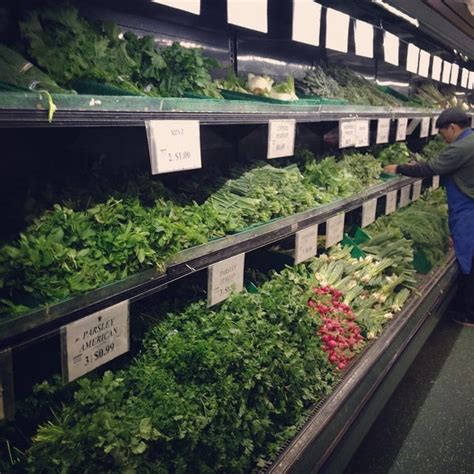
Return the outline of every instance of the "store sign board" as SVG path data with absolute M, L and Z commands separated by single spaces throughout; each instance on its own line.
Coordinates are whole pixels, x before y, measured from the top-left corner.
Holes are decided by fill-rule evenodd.
M 434 175 L 432 179 L 432 188 L 433 190 L 439 188 L 440 184 L 440 176 L 438 175 Z
M 459 69 L 460 69 L 458 64 L 452 64 L 451 70 L 450 81 L 451 84 L 456 86 L 458 82 L 459 73 Z
M 401 141 L 406 139 L 408 118 L 400 118 L 397 120 L 396 141 Z
M 317 251 L 318 225 L 314 225 L 297 232 L 295 239 L 295 264 L 298 264 L 311 258 L 315 256 Z
M 355 51 L 356 55 L 369 58 L 374 58 L 374 27 L 370 24 L 361 20 L 355 20 L 354 25 Z
M 129 301 L 127 300 L 92 314 L 79 320 L 61 327 L 61 340 L 63 376 L 65 381 L 70 382 L 95 369 L 129 351 Z
M 380 118 L 382 119 L 378 119 L 377 127 L 376 142 L 378 144 L 388 143 L 389 141 L 390 123 L 390 119 L 384 118 Z
M 357 125 L 356 120 L 346 119 L 341 119 L 339 122 L 339 148 L 345 148 L 355 146 L 356 142 L 356 135 Z
M 468 88 L 469 74 L 469 70 L 465 68 L 462 68 L 461 83 L 461 87 L 466 88 Z
M 185 11 L 198 15 L 200 15 L 201 0 L 152 0 L 152 2 L 160 4 Z
M 430 63 L 431 55 L 426 51 L 422 49 L 420 51 L 419 67 L 418 72 L 419 75 L 424 77 L 428 77 Z
M 245 254 L 243 253 L 221 261 L 209 267 L 208 274 L 208 308 L 223 301 L 229 297 L 233 292 L 241 292 L 243 288 Z
M 293 0 L 293 12 L 292 39 L 295 41 L 315 46 L 320 46 L 320 41 L 321 13 L 322 6 L 312 0 Z
M 328 219 L 326 223 L 326 243 L 325 245 L 326 249 L 331 247 L 339 242 L 343 239 L 344 228 L 345 216 L 344 212 Z
M 439 57 L 437 56 L 433 56 L 433 58 L 432 71 L 431 76 L 434 80 L 439 81 L 441 80 L 441 76 L 443 60 Z
M 431 120 L 431 135 L 436 135 L 438 132 L 438 128 L 436 126 L 436 122 L 438 118 L 438 116 L 433 116 Z
M 422 184 L 422 180 L 417 180 L 413 185 L 413 201 L 415 201 L 419 199 L 421 195 Z
M 361 120 L 359 118 L 356 122 L 356 140 L 355 147 L 366 147 L 370 145 L 369 136 L 370 120 L 366 119 Z
M 291 156 L 294 156 L 295 136 L 295 130 L 296 124 L 295 120 L 270 120 L 269 123 L 268 134 L 267 157 L 269 159 Z
M 441 79 L 443 83 L 449 84 L 450 80 L 451 68 L 452 64 L 445 60 L 443 62 L 443 66 L 442 79 Z
M 411 72 L 415 74 L 418 72 L 418 68 L 420 48 L 409 42 L 408 47 L 407 54 L 406 69 L 410 72 Z
M 384 30 L 384 40 L 383 44 L 384 52 L 384 58 L 385 62 L 389 63 L 398 67 L 399 63 L 399 38 L 395 35 Z
M 348 49 L 349 28 L 350 16 L 331 8 L 327 8 L 326 15 L 326 48 L 340 52 L 347 53 Z
M 396 211 L 397 199 L 397 189 L 386 194 L 386 201 L 385 214 L 387 215 L 395 211 Z
M 401 190 L 400 203 L 400 207 L 404 207 L 410 203 L 410 197 L 411 189 L 411 185 L 410 185 L 403 187 Z
M 227 0 L 227 15 L 228 23 L 238 26 L 265 33 L 268 33 L 268 5 L 267 0 Z
M 362 216 L 362 220 L 361 227 L 363 228 L 369 225 L 375 221 L 376 215 L 377 198 L 375 198 L 370 200 L 363 203 Z
M 420 136 L 421 138 L 428 137 L 430 130 L 430 117 L 423 117 L 421 121 Z
M 157 174 L 181 171 L 201 168 L 200 126 L 199 121 L 185 120 L 154 120 L 145 122 L 149 148 L 152 174 Z

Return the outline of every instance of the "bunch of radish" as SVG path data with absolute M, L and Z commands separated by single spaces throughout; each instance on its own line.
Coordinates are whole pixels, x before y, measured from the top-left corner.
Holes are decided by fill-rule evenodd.
M 363 344 L 364 339 L 361 334 L 361 330 L 355 320 L 355 316 L 351 308 L 346 304 L 342 302 L 342 292 L 329 286 L 312 288 L 313 295 L 308 300 L 308 307 L 320 315 L 322 322 L 317 333 L 321 338 L 323 344 L 322 349 L 327 353 L 329 361 L 336 366 L 338 370 L 343 370 L 354 356 Z

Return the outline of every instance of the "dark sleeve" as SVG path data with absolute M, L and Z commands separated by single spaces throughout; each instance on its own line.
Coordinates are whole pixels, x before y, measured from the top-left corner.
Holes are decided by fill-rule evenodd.
M 436 174 L 433 170 L 428 163 L 424 162 L 413 164 L 405 164 L 397 165 L 397 173 L 407 176 L 412 177 L 417 177 L 421 178 L 434 176 Z

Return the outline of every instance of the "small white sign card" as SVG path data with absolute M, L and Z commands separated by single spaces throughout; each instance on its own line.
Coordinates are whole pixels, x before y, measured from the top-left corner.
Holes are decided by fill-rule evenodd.
M 383 44 L 384 50 L 384 61 L 393 65 L 398 66 L 399 64 L 399 38 L 395 35 L 387 31 L 384 31 L 384 40 Z
M 243 253 L 221 261 L 209 267 L 208 274 L 208 308 L 225 300 L 234 292 L 240 292 L 243 288 L 245 254 Z
M 419 57 L 420 48 L 409 42 L 408 47 L 407 54 L 406 69 L 410 72 L 414 73 L 415 75 L 418 71 L 418 67 Z
M 157 174 L 181 171 L 201 168 L 200 126 L 199 121 L 185 120 L 152 120 L 145 123 L 147 134 L 150 156 L 152 174 Z
M 345 148 L 355 146 L 356 142 L 356 133 L 357 127 L 356 120 L 348 119 L 341 119 L 339 122 L 339 148 Z
M 370 125 L 370 119 L 358 119 L 356 122 L 356 142 L 355 147 L 367 147 L 370 143 L 369 139 Z
M 299 231 L 296 233 L 295 242 L 295 264 L 298 264 L 311 258 L 315 256 L 317 251 L 318 225 L 314 225 Z
M 440 176 L 438 175 L 434 175 L 432 179 L 432 188 L 433 190 L 439 188 L 440 182 Z
M 200 15 L 201 0 L 152 0 L 151 2 L 160 4 L 185 11 L 192 13 L 196 15 Z
M 66 325 L 61 328 L 61 342 L 63 358 L 63 373 L 64 379 L 70 382 L 125 353 L 129 351 L 129 301 L 127 300 L 92 314 L 79 320 Z
M 294 155 L 295 137 L 295 120 L 269 120 L 268 136 L 267 157 L 269 159 L 285 157 Z
M 265 33 L 268 33 L 268 7 L 267 0 L 227 0 L 227 18 L 228 23 L 238 26 Z
M 326 240 L 325 247 L 329 248 L 342 240 L 344 231 L 345 213 L 343 212 L 328 219 L 326 223 Z
M 362 217 L 362 221 L 361 226 L 363 228 L 369 225 L 375 221 L 376 215 L 377 198 L 375 198 L 370 200 L 363 203 Z
M 433 56 L 433 60 L 431 77 L 436 81 L 440 81 L 441 77 L 443 60 L 439 57 L 437 56 Z
M 438 116 L 434 116 L 436 117 L 432 117 L 431 122 L 431 135 L 436 135 L 438 132 L 438 128 L 436 126 L 436 122 L 438 118 Z
M 399 118 L 397 121 L 397 125 L 396 136 L 395 140 L 397 141 L 401 141 L 406 139 L 407 128 L 408 120 L 407 118 Z
M 389 141 L 390 123 L 390 119 L 388 118 L 380 118 L 382 119 L 378 119 L 377 128 L 376 143 L 379 144 L 388 143 Z
M 428 137 L 430 130 L 430 117 L 423 117 L 421 121 L 420 136 L 421 138 Z
M 420 198 L 421 194 L 422 184 L 422 180 L 417 180 L 413 185 L 413 201 L 415 201 Z
M 361 20 L 354 20 L 355 54 L 363 57 L 372 58 L 374 57 L 374 29 L 373 25 L 368 23 Z
M 341 52 L 347 53 L 348 49 L 349 25 L 350 19 L 349 15 L 338 11 L 331 8 L 327 8 L 326 13 L 326 48 Z
M 396 210 L 397 200 L 397 189 L 386 194 L 386 203 L 385 214 L 387 215 L 395 211 Z
M 411 185 L 410 185 L 403 187 L 401 190 L 400 203 L 400 207 L 404 207 L 409 204 L 410 201 Z
M 312 0 L 293 0 L 293 12 L 292 35 L 292 40 L 299 42 L 315 46 L 319 46 L 320 42 L 321 10 L 322 8 L 320 4 L 316 3 Z

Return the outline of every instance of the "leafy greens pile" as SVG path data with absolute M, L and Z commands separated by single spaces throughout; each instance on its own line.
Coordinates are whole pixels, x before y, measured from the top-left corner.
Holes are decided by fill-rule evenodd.
M 102 472 L 130 471 L 179 472 L 194 469 L 204 472 L 241 472 L 261 467 L 276 454 L 279 447 L 297 432 L 311 407 L 330 392 L 339 375 L 326 351 L 331 339 L 326 333 L 328 319 L 321 295 L 338 288 L 339 309 L 355 315 L 354 323 L 362 328 L 363 341 L 376 337 L 394 314 L 400 311 L 415 286 L 412 243 L 392 224 L 392 230 L 379 232 L 373 224 L 368 228 L 373 238 L 364 244 L 364 250 L 369 256 L 360 260 L 350 256 L 351 248 L 336 246 L 329 253 L 275 275 L 261 286 L 258 292 L 235 294 L 216 308 L 206 308 L 206 302 L 195 302 L 180 313 L 171 314 L 152 328 L 145 339 L 142 351 L 127 368 L 95 379 L 89 376 L 78 381 L 78 389 L 70 402 L 56 409 L 54 418 L 40 426 L 26 455 L 19 462 L 24 472 L 38 472 L 53 465 L 62 471 L 98 469 Z M 435 203 L 443 199 L 439 192 L 433 197 Z M 419 201 L 411 206 L 415 208 L 426 205 Z
M 78 80 L 93 80 L 99 83 L 114 85 L 133 93 L 145 93 L 152 96 L 173 97 L 181 97 L 185 92 L 200 94 L 212 97 L 220 97 L 217 87 L 212 80 L 208 70 L 219 66 L 216 60 L 203 57 L 200 49 L 187 49 L 176 43 L 169 47 L 161 50 L 157 48 L 153 37 L 147 36 L 140 38 L 131 32 L 121 33 L 117 26 L 111 22 L 96 24 L 81 17 L 76 8 L 66 4 L 62 4 L 52 8 L 30 11 L 26 20 L 20 24 L 22 35 L 28 46 L 28 52 L 42 68 L 44 68 L 57 83 L 66 87 Z

